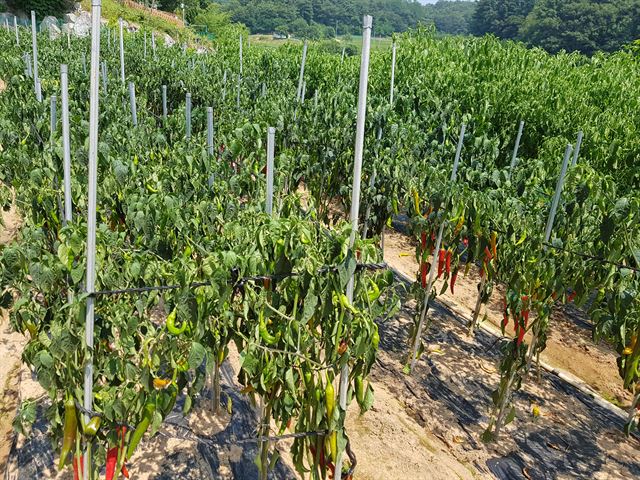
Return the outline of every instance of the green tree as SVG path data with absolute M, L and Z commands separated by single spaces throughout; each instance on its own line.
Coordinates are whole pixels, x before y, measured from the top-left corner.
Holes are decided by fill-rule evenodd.
M 518 37 L 519 31 L 527 16 L 534 6 L 535 0 L 479 0 L 476 5 L 476 9 L 471 20 L 471 32 L 476 35 L 483 35 L 488 33 L 492 33 L 501 38 L 510 39 L 514 39 Z
M 598 51 L 614 51 L 636 39 L 639 33 L 640 15 L 640 0 L 601 0 L 597 1 L 581 0 L 539 0 L 521 28 L 520 37 L 530 45 L 539 46 L 553 53 L 563 50 L 578 51 L 590 55 Z
M 7 4 L 14 9 L 28 13 L 32 10 L 36 12 L 37 17 L 40 21 L 45 16 L 51 15 L 56 16 L 61 16 L 71 8 L 72 4 L 71 0 L 9 0 Z

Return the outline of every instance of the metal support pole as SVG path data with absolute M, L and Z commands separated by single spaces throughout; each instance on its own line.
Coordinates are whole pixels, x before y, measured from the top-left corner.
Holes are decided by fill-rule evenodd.
M 41 82 L 39 78 L 36 78 L 36 98 L 38 102 L 42 102 L 42 97 Z
M 83 52 L 82 57 L 82 64 L 83 74 L 86 75 L 87 73 L 86 55 L 87 54 Z
M 241 89 L 242 79 L 242 75 L 238 75 L 237 88 L 237 96 L 236 103 L 237 109 L 240 109 Z
M 302 90 L 300 99 L 300 103 L 303 105 L 306 97 L 306 81 L 303 81 Z
M 222 100 L 224 102 L 226 98 L 226 94 L 227 76 L 227 70 L 225 70 L 223 75 L 223 79 L 222 81 L 223 83 Z
M 26 68 L 25 69 L 25 73 L 27 77 L 32 78 L 33 75 L 32 70 L 31 58 L 30 54 L 26 53 L 24 57 L 25 61 Z
M 50 97 L 50 142 L 53 143 L 54 138 L 56 129 L 57 119 L 57 98 L 55 94 Z
M 31 20 L 32 40 L 33 62 L 33 68 L 34 88 L 37 94 L 38 86 L 37 88 L 38 72 L 38 60 L 37 37 L 37 33 L 36 16 L 35 11 L 31 10 Z
M 154 62 L 156 59 L 156 48 L 155 33 L 153 30 L 151 33 L 151 41 L 153 54 Z
M 514 148 L 512 155 L 510 166 L 509 177 L 512 173 L 516 165 L 518 152 L 525 123 L 524 121 L 520 121 L 519 126 L 518 132 Z
M 191 93 L 186 93 L 186 139 L 190 141 L 191 135 L 191 106 L 192 108 L 191 99 Z
M 213 131 L 213 107 L 207 107 L 207 149 L 209 157 L 214 155 Z
M 131 110 L 132 120 L 134 126 L 137 126 L 138 122 L 137 117 L 137 109 L 136 102 L 135 87 L 133 82 L 129 82 L 130 109 Z
M 390 96 L 390 104 L 393 105 L 394 99 L 395 74 L 396 56 L 396 42 L 394 41 L 392 45 L 392 58 L 391 73 Z
M 241 77 L 243 74 L 243 38 L 241 34 L 239 37 L 239 71 Z
M 426 297 L 424 302 L 418 327 L 414 341 L 410 364 L 410 371 L 414 370 L 417 359 L 417 354 L 421 339 L 422 332 L 428 309 L 429 302 L 433 285 L 436 279 L 436 273 L 438 269 L 439 258 L 438 255 L 441 245 L 444 228 L 446 223 L 446 219 L 442 217 L 440 226 L 436 240 L 436 244 L 434 250 L 434 257 L 432 261 L 426 291 Z M 455 182 L 463 144 L 464 142 L 464 136 L 466 129 L 466 125 L 462 124 L 459 139 L 455 156 L 453 169 L 450 181 Z
M 63 155 L 63 175 L 64 197 L 64 220 L 65 224 L 72 221 L 71 177 L 70 156 L 70 137 L 69 114 L 68 79 L 68 69 L 67 65 L 61 65 L 61 83 L 62 105 L 62 133 Z
M 143 54 L 143 58 L 146 59 L 147 55 L 147 34 L 145 30 L 144 35 L 144 41 Z
M 71 36 L 70 31 L 67 31 L 67 45 L 69 50 L 71 47 L 71 39 L 70 41 Z
M 86 288 L 87 294 L 85 340 L 87 351 L 85 355 L 86 361 L 84 367 L 84 398 L 83 405 L 85 409 L 91 410 L 93 406 L 93 372 L 92 353 L 94 342 L 94 297 L 91 295 L 95 290 L 96 224 L 97 170 L 99 103 L 99 79 L 101 12 L 101 0 L 92 0 L 92 36 L 90 84 L 89 148 L 88 159 L 88 176 L 89 180 L 88 191 L 87 253 Z M 90 456 L 85 451 L 84 460 L 84 473 L 83 478 L 89 479 L 91 461 Z M 89 416 L 85 414 L 85 421 L 89 422 Z
M 303 94 L 303 90 L 304 74 L 307 55 L 308 47 L 307 41 L 305 41 L 303 45 L 302 59 L 300 68 L 298 86 L 296 99 L 299 103 Z
M 167 117 L 167 87 L 166 85 L 162 85 L 162 103 L 163 121 L 165 121 L 166 123 Z
M 344 61 L 345 55 L 346 49 L 347 48 L 343 47 L 341 55 L 341 65 Z
M 17 18 L 14 14 L 14 28 L 16 41 L 16 45 L 18 46 L 20 45 L 19 34 L 18 26 L 17 22 Z
M 573 156 L 571 164 L 572 168 L 576 166 L 578 160 L 582 142 L 583 140 L 583 131 L 579 131 L 578 134 L 576 145 Z
M 123 32 L 123 22 L 122 18 L 119 18 L 119 37 L 120 57 L 121 77 L 121 81 L 124 86 L 125 80 L 125 64 L 124 55 Z
M 567 169 L 572 150 L 572 147 L 569 143 L 566 148 L 561 169 L 561 172 L 557 182 L 554 197 L 552 203 L 550 212 L 545 230 L 545 242 L 549 242 L 553 226 L 565 179 Z
M 107 94 L 107 90 L 108 82 L 107 76 L 106 61 L 101 62 L 102 77 L 104 94 L 106 95 Z
M 350 239 L 350 250 L 354 246 L 358 228 L 360 200 L 361 179 L 367 100 L 368 81 L 372 25 L 373 21 L 371 16 L 365 15 L 363 19 L 363 38 L 360 73 L 357 115 L 353 181 L 350 217 L 352 228 Z M 349 378 L 349 366 L 346 362 L 341 370 L 339 388 L 339 405 L 342 410 L 346 412 L 347 404 L 347 397 Z M 346 289 L 346 295 L 350 303 L 353 301 L 354 279 L 352 274 Z M 342 472 L 343 454 L 339 452 L 335 468 L 336 472 Z
M 275 127 L 268 127 L 267 144 L 267 156 L 266 173 L 267 177 L 266 194 L 266 205 L 265 210 L 268 215 L 272 215 L 273 211 L 273 197 L 274 169 L 275 132 Z

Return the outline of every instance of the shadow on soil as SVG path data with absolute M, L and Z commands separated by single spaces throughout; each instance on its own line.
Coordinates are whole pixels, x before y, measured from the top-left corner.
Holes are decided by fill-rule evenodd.
M 518 416 L 511 428 L 504 430 L 498 446 L 488 446 L 491 457 L 484 465 L 476 465 L 482 472 L 494 474 L 499 480 L 574 478 L 588 478 L 607 464 L 607 472 L 618 472 L 622 479 L 624 468 L 635 477 L 640 476 L 640 454 L 626 458 L 615 454 L 617 442 L 623 442 L 621 430 L 625 419 L 597 404 L 591 397 L 546 371 L 541 371 L 539 384 L 533 378 L 524 380 L 523 384 L 534 383 L 536 388 L 524 388 L 515 395 L 515 402 Z M 438 302 L 428 311 L 432 321 L 423 338 L 441 354 L 422 355 L 412 377 L 421 388 L 412 388 L 410 393 L 419 397 L 413 403 L 424 407 L 424 412 L 415 415 L 429 423 L 429 417 L 437 414 L 433 421 L 445 425 L 457 424 L 471 440 L 462 448 L 469 450 L 480 447 L 479 436 L 487 425 L 491 394 L 499 383 L 499 374 L 495 370 L 500 358 L 501 340 L 480 329 L 473 340 L 466 335 L 466 321 Z M 407 352 L 407 327 L 413 314 L 413 308 L 405 306 L 397 317 L 380 324 L 381 348 L 391 357 L 404 363 Z M 528 416 L 532 403 L 538 404 L 544 412 L 549 412 L 549 417 L 537 422 Z M 479 368 L 491 367 L 488 375 L 478 375 Z M 402 373 L 395 372 L 392 384 L 402 384 L 397 375 Z M 406 395 L 399 386 L 395 393 Z

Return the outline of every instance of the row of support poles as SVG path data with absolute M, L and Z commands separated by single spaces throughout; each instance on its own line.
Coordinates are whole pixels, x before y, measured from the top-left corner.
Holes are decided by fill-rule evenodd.
M 365 15 L 363 21 L 363 38 L 357 111 L 353 182 L 350 217 L 352 228 L 350 239 L 349 248 L 353 249 L 358 229 L 358 225 L 360 201 L 361 179 L 367 100 L 371 37 L 373 21 L 371 16 Z M 347 397 L 349 382 L 349 366 L 347 362 L 341 369 L 339 388 L 339 405 L 344 412 L 347 408 Z M 352 304 L 354 289 L 354 276 L 353 273 L 347 285 L 346 294 L 348 301 Z M 344 454 L 340 452 L 336 461 L 335 472 L 341 472 Z

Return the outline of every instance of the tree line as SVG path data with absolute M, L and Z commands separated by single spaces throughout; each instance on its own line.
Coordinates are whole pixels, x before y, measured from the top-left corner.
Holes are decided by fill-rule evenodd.
M 470 23 L 470 33 L 476 35 L 493 34 L 500 38 L 523 41 L 531 46 L 538 46 L 552 53 L 563 50 L 570 51 L 578 51 L 590 55 L 598 51 L 615 51 L 639 38 L 640 34 L 640 0 L 479 0 Z

